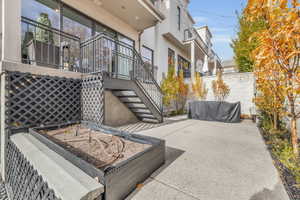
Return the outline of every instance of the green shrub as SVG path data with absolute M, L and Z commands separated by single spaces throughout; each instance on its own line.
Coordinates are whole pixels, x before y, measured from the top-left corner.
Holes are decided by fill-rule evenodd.
M 299 159 L 295 157 L 292 146 L 289 141 L 285 139 L 286 140 L 276 139 L 278 140 L 274 141 L 272 148 L 272 150 L 274 154 L 277 158 L 285 167 L 289 169 L 294 176 L 296 181 L 297 185 L 300 186 L 300 163 Z
M 272 129 L 272 117 L 270 116 L 265 112 L 261 112 L 260 115 L 260 127 L 266 132 L 270 132 L 268 131 Z
M 293 154 L 293 149 L 291 144 L 290 141 L 290 136 L 289 131 L 284 127 L 286 127 L 284 122 L 280 121 L 279 125 L 280 125 L 278 130 L 274 131 L 272 128 L 272 116 L 270 116 L 266 113 L 262 112 L 260 116 L 260 126 L 263 130 L 263 134 L 267 144 L 270 145 L 272 153 L 276 158 L 278 160 L 288 169 L 290 170 L 290 171 L 294 176 L 298 187 L 300 187 L 300 161 L 298 157 L 297 159 L 294 153 Z

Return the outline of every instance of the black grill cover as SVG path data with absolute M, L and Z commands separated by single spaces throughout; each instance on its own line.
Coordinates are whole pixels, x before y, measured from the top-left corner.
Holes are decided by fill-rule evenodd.
M 188 115 L 190 119 L 194 119 L 210 121 L 216 121 L 230 123 L 237 123 L 241 121 L 240 117 L 241 115 L 241 107 L 240 102 L 236 103 L 221 102 L 215 101 L 191 101 L 193 102 L 189 102 Z

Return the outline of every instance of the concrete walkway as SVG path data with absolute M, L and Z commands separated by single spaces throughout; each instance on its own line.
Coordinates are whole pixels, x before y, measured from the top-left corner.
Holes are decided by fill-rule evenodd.
M 140 132 L 141 134 L 148 135 L 165 139 L 167 144 L 167 163 L 147 180 L 142 188 L 136 191 L 126 199 L 139 200 L 247 200 L 287 200 L 289 199 L 281 182 L 277 172 L 267 151 L 256 126 L 251 122 L 245 122 L 238 124 L 230 124 L 190 120 L 187 120 L 179 122 Z

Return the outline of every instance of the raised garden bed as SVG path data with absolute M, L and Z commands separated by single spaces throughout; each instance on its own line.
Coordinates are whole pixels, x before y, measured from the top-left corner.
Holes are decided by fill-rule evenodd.
M 103 197 L 106 200 L 120 200 L 125 198 L 129 193 L 135 189 L 137 185 L 145 180 L 157 169 L 165 163 L 165 141 L 150 137 L 122 132 L 106 127 L 98 128 L 98 127 L 85 124 L 67 124 L 60 126 L 52 126 L 30 129 L 30 133 L 54 151 L 68 160 L 76 166 L 92 177 L 98 180 L 105 186 L 105 193 Z

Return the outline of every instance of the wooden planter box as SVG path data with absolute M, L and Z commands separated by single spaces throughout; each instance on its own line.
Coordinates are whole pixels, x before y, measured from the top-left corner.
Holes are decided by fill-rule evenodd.
M 125 198 L 135 189 L 138 184 L 143 182 L 157 169 L 165 163 L 165 141 L 151 137 L 134 134 L 130 134 L 125 132 L 121 132 L 107 127 L 98 128 L 92 127 L 93 130 L 112 135 L 118 136 L 126 140 L 144 144 L 149 144 L 150 147 L 126 160 L 121 162 L 110 168 L 103 170 L 97 168 L 91 164 L 78 157 L 39 133 L 41 130 L 54 130 L 63 126 L 49 126 L 47 127 L 30 129 L 29 132 L 51 149 L 72 163 L 93 178 L 98 178 L 101 183 L 105 186 L 105 192 L 102 199 L 109 200 L 121 200 Z

